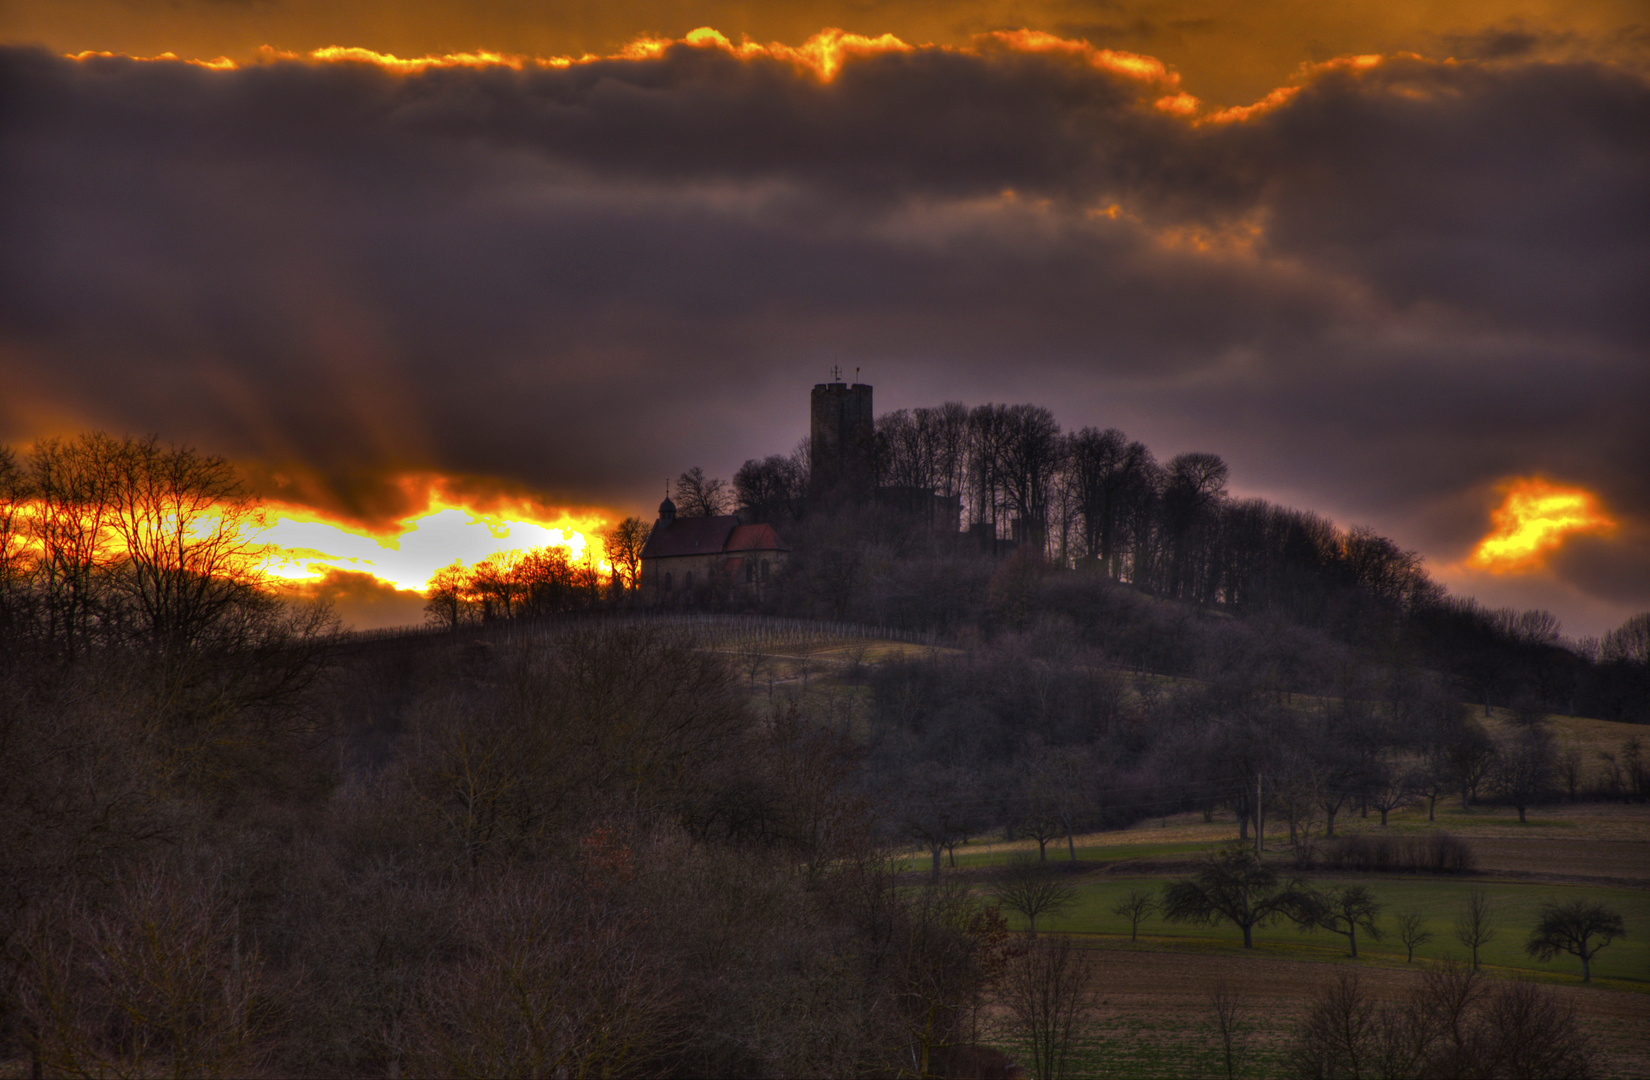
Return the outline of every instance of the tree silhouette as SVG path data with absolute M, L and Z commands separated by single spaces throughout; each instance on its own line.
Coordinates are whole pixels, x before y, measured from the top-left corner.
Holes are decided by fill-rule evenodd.
M 1166 885 L 1161 903 L 1162 916 L 1170 921 L 1214 924 L 1229 920 L 1242 930 L 1245 948 L 1253 948 L 1252 929 L 1295 909 L 1301 899 L 1300 886 L 1295 880 L 1280 881 L 1276 872 L 1261 862 L 1248 847 L 1233 846 L 1211 855 L 1195 877 Z
M 1543 905 L 1538 923 L 1526 943 L 1526 953 L 1543 961 L 1549 961 L 1561 951 L 1576 956 L 1581 960 L 1583 982 L 1590 982 L 1590 963 L 1593 956 L 1616 938 L 1626 936 L 1622 914 L 1596 902 L 1582 898 L 1563 903 L 1549 902 Z

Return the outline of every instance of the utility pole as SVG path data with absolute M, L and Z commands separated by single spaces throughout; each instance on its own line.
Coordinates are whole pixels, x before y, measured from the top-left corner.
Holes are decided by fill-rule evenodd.
M 1257 769 L 1255 808 L 1255 849 L 1257 856 L 1264 852 L 1263 832 L 1264 828 L 1264 812 L 1262 798 L 1262 774 Z

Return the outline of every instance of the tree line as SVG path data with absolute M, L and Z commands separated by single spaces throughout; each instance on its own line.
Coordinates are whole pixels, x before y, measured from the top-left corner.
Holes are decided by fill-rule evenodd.
M 1454 598 L 1428 576 L 1419 555 L 1360 525 L 1343 529 L 1319 514 L 1229 494 L 1230 467 L 1213 452 L 1183 453 L 1161 464 L 1147 446 L 1114 428 L 1063 431 L 1048 408 L 1029 404 L 967 406 L 952 401 L 937 407 L 900 410 L 877 417 L 870 449 L 878 496 L 866 503 L 808 515 L 806 440 L 791 453 L 747 460 L 728 484 L 694 467 L 675 486 L 682 513 L 726 513 L 779 523 L 794 551 L 786 578 L 766 601 L 773 610 L 882 622 L 950 633 L 995 622 L 1015 627 L 1046 614 L 1061 588 L 1042 579 L 1063 574 L 1088 574 L 1156 599 L 1181 602 L 1200 612 L 1287 621 L 1357 647 L 1416 651 L 1453 680 L 1458 692 L 1487 706 L 1525 704 L 1616 719 L 1650 721 L 1650 612 L 1635 616 L 1600 639 L 1566 640 L 1550 612 L 1487 608 L 1468 598 Z M 1108 601 L 1111 612 L 1143 616 L 1145 607 Z
M 1448 679 L 1417 665 L 1371 663 L 1352 650 L 1325 640 L 1229 621 L 1190 650 L 1202 660 L 1177 681 L 1119 669 L 1104 649 L 1085 644 L 1067 625 L 1051 624 L 973 644 L 966 652 L 910 656 L 848 671 L 863 696 L 823 691 L 843 714 L 835 723 L 864 731 L 867 782 L 888 793 L 888 828 L 927 850 L 934 876 L 956 844 L 989 834 L 1036 841 L 1039 855 L 1075 859 L 1074 835 L 1186 812 L 1229 812 L 1244 840 L 1265 824 L 1270 844 L 1285 844 L 1300 864 L 1356 870 L 1462 872 L 1473 868 L 1471 847 L 1440 832 L 1421 839 L 1388 837 L 1381 828 L 1344 836 L 1348 818 L 1383 827 L 1400 808 L 1419 807 L 1434 821 L 1441 803 L 1510 805 L 1522 819 L 1531 807 L 1567 801 L 1650 799 L 1650 758 L 1639 739 L 1586 753 L 1562 739 L 1539 709 L 1514 715 L 1512 723 L 1491 727 L 1455 695 Z

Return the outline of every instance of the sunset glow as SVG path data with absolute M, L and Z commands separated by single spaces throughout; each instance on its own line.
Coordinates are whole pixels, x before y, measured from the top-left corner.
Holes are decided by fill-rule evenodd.
M 1491 515 L 1493 530 L 1478 543 L 1468 560 L 1470 566 L 1496 573 L 1518 573 L 1540 568 L 1545 557 L 1557 549 L 1570 534 L 1602 531 L 1614 528 L 1616 523 L 1600 506 L 1596 496 L 1584 489 L 1559 485 L 1540 478 L 1516 478 L 1503 485 L 1504 501 Z
M 583 562 L 588 551 L 605 574 L 609 568 L 600 557 L 601 545 L 597 535 L 607 522 L 599 514 L 565 511 L 552 515 L 523 501 L 456 500 L 444 494 L 438 484 L 425 480 L 425 508 L 402 517 L 389 527 L 376 530 L 332 518 L 306 507 L 275 504 L 266 506 L 267 522 L 257 539 L 268 547 L 260 568 L 264 576 L 293 585 L 319 581 L 334 571 L 366 573 L 400 590 L 422 591 L 437 570 L 457 560 L 470 566 L 493 554 L 543 547 L 566 548 L 573 563 Z
M 676 46 L 720 50 L 742 60 L 765 59 L 778 60 L 809 71 L 823 82 L 832 81 L 848 58 L 909 52 L 935 45 L 915 46 L 890 33 L 871 36 L 852 33 L 836 27 L 826 27 L 796 46 L 775 42 L 764 44 L 744 38 L 737 42 L 707 25 L 690 31 L 680 38 L 639 36 L 609 55 L 537 56 L 483 50 L 404 57 L 363 47 L 332 45 L 300 53 L 263 46 L 258 55 L 262 62 L 306 60 L 317 63 L 363 63 L 404 74 L 414 74 L 433 68 L 559 68 L 608 60 L 654 61 Z M 941 47 L 949 51 L 975 55 L 992 48 L 1024 53 L 1061 53 L 1081 58 L 1094 67 L 1161 89 L 1178 91 L 1181 77 L 1155 56 L 1094 46 L 1085 40 L 1067 38 L 1044 32 L 1024 29 L 977 34 L 968 45 Z M 67 55 L 74 60 L 121 57 L 144 62 L 181 62 L 178 55 L 169 51 L 152 57 L 89 50 Z M 1187 116 L 1199 107 L 1198 99 L 1186 93 L 1171 93 L 1158 100 L 1159 109 Z M 218 70 L 233 70 L 239 65 L 224 56 L 213 59 L 181 61 Z
M 1140 83 L 1155 109 L 1200 125 L 1242 123 L 1287 104 L 1299 93 L 1300 85 L 1280 86 L 1252 104 L 1209 110 L 1201 99 L 1181 89 L 1181 75 L 1155 56 L 1095 46 L 1087 41 L 1029 29 L 980 33 L 963 45 L 914 45 L 890 33 L 867 37 L 834 27 L 822 29 L 797 46 L 774 42 L 763 44 L 742 36 L 737 42 L 713 27 L 701 26 L 678 38 L 640 35 L 608 55 L 543 56 L 482 50 L 404 57 L 363 47 L 332 45 L 299 53 L 264 46 L 259 52 L 260 62 L 360 63 L 411 76 L 431 69 L 503 67 L 518 71 L 530 68 L 556 69 L 611 60 L 653 61 L 677 46 L 722 51 L 742 61 L 762 59 L 780 61 L 806 71 L 826 84 L 832 81 L 849 58 L 932 49 L 977 56 L 995 50 L 1032 54 L 1058 53 L 1082 60 L 1096 68 Z M 68 55 L 78 61 L 119 56 L 145 62 L 182 62 L 217 70 L 234 70 L 239 65 L 227 58 L 181 60 L 171 51 L 148 57 L 90 50 Z M 1299 80 L 1336 70 L 1362 71 L 1382 63 L 1380 54 L 1357 54 L 1301 66 L 1295 78 Z

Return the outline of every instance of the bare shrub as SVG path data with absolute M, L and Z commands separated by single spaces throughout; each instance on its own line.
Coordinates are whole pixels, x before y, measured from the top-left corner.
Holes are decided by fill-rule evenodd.
M 1003 977 L 1001 999 L 1013 1021 L 1013 1030 L 1031 1046 L 1031 1074 L 1035 1080 L 1048 1080 L 1069 1075 L 1069 1055 L 1094 1007 L 1088 958 L 1065 937 L 1050 937 L 1035 940 L 1022 954 L 1011 961 Z
M 1560 1000 L 1551 990 L 1521 979 L 1498 987 L 1488 995 L 1482 1018 L 1479 1040 L 1484 1049 L 1483 1060 L 1492 1065 L 1488 1075 L 1534 1078 L 1580 1078 L 1594 1075 L 1595 1056 L 1579 1028 L 1575 1007 Z
M 1208 1004 L 1228 1078 L 1235 1078 L 1239 1061 L 1247 1046 L 1250 1026 L 1244 1017 L 1244 1005 L 1241 992 L 1224 981 L 1217 983 L 1208 995 Z
M 465 900 L 458 923 L 465 929 L 462 951 L 452 961 L 431 967 L 421 984 L 408 1037 L 409 1061 L 420 1071 L 434 1075 L 491 1076 L 620 1075 L 668 1060 L 682 1036 L 674 1013 L 674 978 L 642 945 L 638 913 L 613 909 L 585 884 L 556 875 L 522 875 L 481 890 Z
M 69 1075 L 149 1076 L 164 1071 L 174 1075 L 235 1076 L 257 1069 L 267 1049 L 261 1038 L 273 1004 L 259 951 L 241 936 L 238 913 L 224 903 L 210 871 L 203 879 L 169 867 L 142 870 L 118 886 L 112 901 L 103 911 L 73 898 L 49 914 L 38 910 L 19 937 L 21 954 L 19 1000 L 36 1067 Z
M 1443 830 L 1436 830 L 1422 836 L 1396 836 L 1389 834 L 1353 833 L 1319 845 L 1317 853 L 1325 868 L 1363 872 L 1408 872 L 1461 873 L 1470 872 L 1475 865 L 1475 855 L 1469 843 Z
M 1552 991 L 1525 981 L 1489 984 L 1472 968 L 1448 962 L 1425 973 L 1419 985 L 1398 1001 L 1379 1001 L 1354 972 L 1344 973 L 1322 988 L 1296 1031 L 1286 1059 L 1290 1076 L 1319 1079 L 1366 1076 L 1423 1080 L 1463 1077 L 1544 1080 L 1576 1080 L 1594 1075 L 1594 1057 L 1579 1026 L 1574 1009 L 1560 1001 Z
M 1379 1007 L 1362 985 L 1356 972 L 1346 972 L 1321 990 L 1297 1030 L 1288 1060 L 1292 1075 L 1305 1078 L 1355 1077 L 1369 1071 L 1367 1059 L 1372 1055 Z

